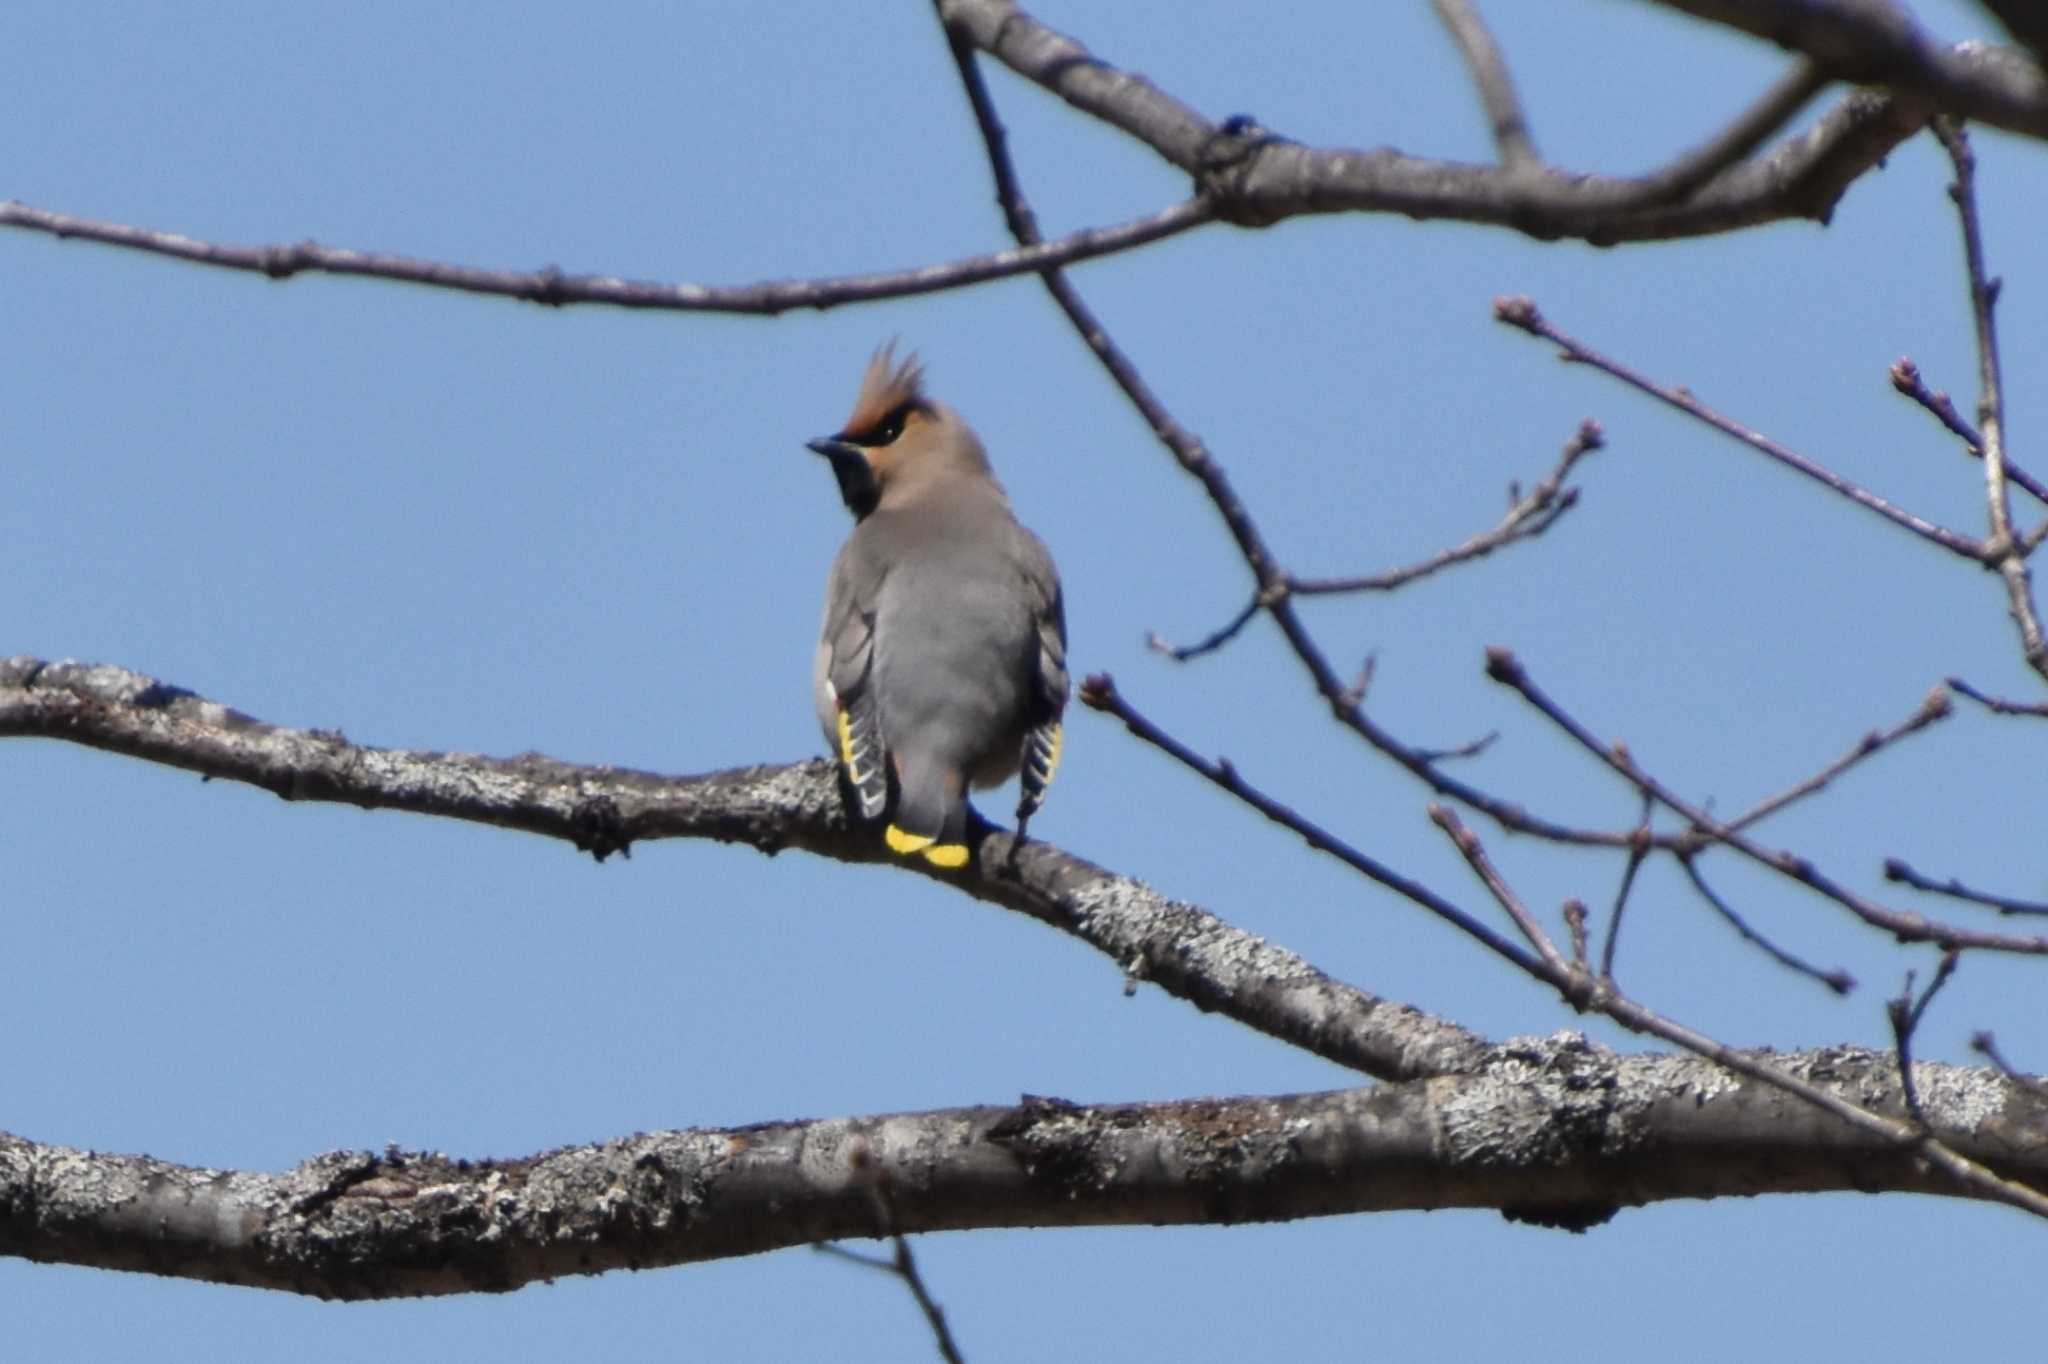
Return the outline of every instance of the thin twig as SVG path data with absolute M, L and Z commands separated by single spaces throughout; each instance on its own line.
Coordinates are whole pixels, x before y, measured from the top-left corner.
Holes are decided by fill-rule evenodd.
M 1953 878 L 1941 883 L 1925 876 L 1900 859 L 1888 857 L 1883 865 L 1886 880 L 1903 883 L 1917 889 L 1996 909 L 2001 914 L 2019 916 L 2048 916 L 2048 902 L 2023 900 L 1973 889 Z
M 1570 967 L 1552 940 L 1517 897 L 1491 861 L 1478 837 L 1445 805 L 1432 801 L 1427 807 L 1427 815 L 1447 835 L 1473 872 L 1515 924 L 1529 943 L 1561 979 L 1571 975 Z
M 1932 942 L 1945 947 L 1969 947 L 2031 955 L 2048 955 L 2048 938 L 2011 936 L 1968 930 L 1915 913 L 1895 911 L 1848 890 L 1821 872 L 1810 860 L 1786 851 L 1769 851 L 1676 794 L 1639 768 L 1624 750 L 1605 745 L 1536 685 L 1511 651 L 1498 647 L 1487 650 L 1486 672 L 1490 678 L 1511 688 L 1535 709 L 1638 790 L 1690 822 L 1695 841 L 1718 842 L 1838 903 L 1862 920 L 1903 940 Z
M 1824 970 L 1781 948 L 1754 928 L 1707 883 L 1697 867 L 1696 855 L 1680 855 L 1677 860 L 1696 890 L 1707 903 L 1747 941 L 1755 945 L 1783 966 L 1822 984 L 1838 995 L 1845 996 L 1854 990 L 1856 981 L 1845 969 Z
M 1178 662 L 1185 662 L 1216 650 L 1236 637 L 1255 616 L 1263 604 L 1263 593 L 1255 591 L 1246 604 L 1231 620 L 1195 644 L 1175 647 L 1156 632 L 1149 632 L 1147 639 L 1147 647 Z
M 1628 900 L 1638 873 L 1652 845 L 1651 817 L 1654 804 L 1644 795 L 1641 815 L 1635 834 L 1628 847 L 1626 860 L 1602 945 L 1600 975 L 1605 980 L 1613 980 L 1619 938 Z
M 1572 950 L 1572 965 L 1575 970 L 1584 973 L 1590 973 L 1588 954 L 1587 910 L 1583 902 L 1576 898 L 1566 899 L 1561 909 L 1561 916 L 1566 926 Z
M 1963 243 L 1979 366 L 1979 391 L 1976 416 L 1986 484 L 1987 516 L 1990 532 L 1983 546 L 1984 562 L 1998 572 L 2007 591 L 2008 609 L 2018 631 L 2024 659 L 2042 677 L 2048 680 L 2048 647 L 2033 596 L 2025 546 L 2015 538 L 2008 490 L 2004 427 L 2004 402 L 1995 308 L 2001 282 L 1987 274 L 1975 187 L 1975 159 L 1962 124 L 1946 115 L 1934 119 L 1931 128 L 1950 158 L 1956 177 L 1949 194 L 1956 205 Z
M 1971 1045 L 1973 1050 L 1987 1057 L 2004 1076 L 2037 1099 L 2048 1101 L 2048 1084 L 2038 1078 L 2020 1072 L 2009 1063 L 1998 1048 L 1993 1034 L 1987 1030 L 1973 1034 Z
M 1544 962 L 1435 892 L 1364 853 L 1247 782 L 1227 760 L 1210 761 L 1198 755 L 1133 708 L 1106 673 L 1087 677 L 1078 695 L 1084 704 L 1120 720 L 1131 733 L 1263 814 L 1268 819 L 1302 836 L 1309 846 L 1332 857 L 1432 913 L 1540 979 L 1552 980 Z
M 1952 713 L 1952 705 L 1943 689 L 1938 686 L 1931 690 L 1913 714 L 1890 730 L 1869 732 L 1849 752 L 1811 776 L 1779 793 L 1763 800 L 1746 812 L 1727 822 L 1729 828 L 1739 830 L 1754 824 L 1794 802 L 1819 791 L 1852 767 L 1902 739 L 1918 732 Z
M 888 1257 L 875 1256 L 847 1249 L 834 1243 L 814 1243 L 813 1250 L 859 1266 L 889 1274 L 901 1280 L 909 1290 L 931 1329 L 940 1356 L 950 1364 L 964 1364 L 964 1358 L 952 1336 L 943 1311 L 927 1289 L 908 1240 L 901 1232 L 895 1209 L 893 1190 L 886 1176 L 877 1174 L 873 1191 L 882 1235 L 893 1242 L 893 1254 Z
M 1960 678 L 1952 676 L 1945 679 L 1945 684 L 1952 690 L 1974 701 L 1996 714 L 2029 716 L 2034 717 L 2048 717 L 2048 702 L 2019 702 L 1993 696 L 1982 691 Z
M 1904 1103 L 1915 1124 L 1924 1131 L 1932 1130 L 1923 1109 L 1913 1074 L 1911 1055 L 1911 1043 L 1929 1004 L 1951 977 L 1959 961 L 1959 953 L 1953 948 L 1945 952 L 1927 988 L 1916 1000 L 1912 994 L 1916 974 L 1908 970 L 1901 994 L 1887 1002 L 1886 1011 L 1893 1033 Z
M 325 246 L 309 240 L 289 245 L 236 245 L 43 210 L 17 202 L 0 203 L 0 225 L 95 242 L 283 280 L 303 272 L 368 277 L 517 299 L 552 306 L 599 304 L 638 309 L 764 314 L 932 293 L 1083 261 L 1149 244 L 1213 221 L 1213 209 L 1198 197 L 1123 224 L 1082 230 L 1050 243 L 1038 243 L 907 270 L 807 280 L 783 280 L 731 287 L 637 281 L 596 274 L 566 274 L 553 266 L 535 271 L 503 271 Z
M 1662 386 L 1617 361 L 1595 351 L 1552 326 L 1529 298 L 1497 298 L 1494 315 L 1502 322 L 1559 346 L 1568 361 L 1589 365 L 1731 437 L 1927 541 L 1978 564 L 1987 562 L 1984 544 L 1905 511 L 1875 493 L 1703 404 L 1686 389 Z
M 1731 123 L 1698 146 L 1637 183 L 1637 198 L 1622 198 L 1614 205 L 1624 209 L 1646 208 L 1679 202 L 1732 166 L 1736 165 L 1780 131 L 1809 101 L 1829 84 L 1831 79 L 1819 65 L 1807 59 L 1798 63 Z
M 1564 481 L 1578 461 L 1604 446 L 1604 434 L 1599 423 L 1587 418 L 1565 445 L 1557 465 L 1525 495 L 1515 497 L 1501 521 L 1491 528 L 1414 564 L 1377 574 L 1345 578 L 1304 579 L 1290 575 L 1287 581 L 1292 593 L 1303 596 L 1364 591 L 1389 591 L 1458 563 L 1481 558 L 1506 545 L 1540 535 L 1578 502 L 1578 489 L 1563 487 Z
M 1485 111 L 1502 165 L 1512 169 L 1538 161 L 1527 121 L 1502 54 L 1484 20 L 1470 0 L 1433 0 L 1434 8 L 1467 65 Z

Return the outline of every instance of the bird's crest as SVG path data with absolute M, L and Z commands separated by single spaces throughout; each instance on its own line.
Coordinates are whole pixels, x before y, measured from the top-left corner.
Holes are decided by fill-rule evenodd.
M 846 436 L 855 438 L 881 425 L 890 415 L 907 406 L 921 405 L 925 402 L 922 390 L 923 364 L 913 352 L 899 364 L 894 361 L 895 343 L 893 339 L 874 353 L 866 370 L 854 408 L 843 429 Z

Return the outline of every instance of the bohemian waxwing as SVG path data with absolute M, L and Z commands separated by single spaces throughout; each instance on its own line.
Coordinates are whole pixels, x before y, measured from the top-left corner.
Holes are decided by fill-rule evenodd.
M 1042 799 L 1061 754 L 1063 709 L 1068 695 L 1063 604 L 1057 572 L 1043 542 L 1017 522 L 976 435 L 952 409 L 923 396 L 922 367 L 914 357 L 894 366 L 892 345 L 875 353 L 850 416 L 836 435 L 810 441 L 807 448 L 829 459 L 855 526 L 832 565 L 814 671 L 814 697 L 820 725 L 850 784 L 861 818 L 876 819 L 895 801 L 885 837 L 891 851 L 950 869 L 967 864 L 967 786 L 994 787 L 1022 769 L 1018 837 Z

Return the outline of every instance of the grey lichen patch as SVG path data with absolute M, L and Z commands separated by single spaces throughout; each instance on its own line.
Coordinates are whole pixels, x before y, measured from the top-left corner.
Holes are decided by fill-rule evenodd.
M 1515 1038 L 1501 1044 L 1479 1073 L 1437 1083 L 1438 1117 L 1446 1154 L 1453 1164 L 1524 1168 L 1560 1165 L 1589 1154 L 1605 1154 L 1633 1143 L 1632 1118 L 1647 1106 L 1648 1096 L 1619 1083 L 1619 1058 L 1575 1032 L 1562 1031 L 1545 1038 Z

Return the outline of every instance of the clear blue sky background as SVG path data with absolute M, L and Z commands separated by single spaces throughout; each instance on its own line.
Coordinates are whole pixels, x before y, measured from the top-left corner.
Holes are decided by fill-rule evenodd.
M 1181 668 L 1145 651 L 1146 631 L 1193 639 L 1237 609 L 1247 580 L 1207 504 L 1153 443 L 1031 281 L 774 321 L 542 308 L 353 280 L 266 280 L 20 234 L 1 237 L 0 650 L 126 664 L 282 724 L 341 728 L 358 741 L 695 771 L 817 753 L 807 677 L 824 569 L 847 526 L 828 474 L 801 442 L 839 424 L 871 346 L 899 334 L 986 438 L 1018 506 L 1064 567 L 1077 674 L 1106 669 L 1162 724 L 1475 909 L 1483 898 L 1423 816 L 1424 792 L 1332 727 L 1264 624 L 1219 657 Z M 1923 140 L 1851 191 L 1832 224 L 1612 251 L 1363 216 L 1204 232 L 1075 277 L 1181 418 L 1209 440 L 1294 570 L 1370 571 L 1415 559 L 1494 520 L 1510 480 L 1540 477 L 1581 416 L 1603 420 L 1612 446 L 1584 468 L 1585 505 L 1541 542 L 1388 598 L 1316 603 L 1309 616 L 1338 659 L 1379 655 L 1374 714 L 1416 743 L 1503 736 L 1467 776 L 1555 815 L 1620 826 L 1634 802 L 1480 674 L 1482 647 L 1506 643 L 1583 719 L 1691 796 L 1736 810 L 1904 716 L 1943 674 L 2029 696 L 1996 583 L 1489 321 L 1495 294 L 1530 293 L 1562 324 L 1944 523 L 1982 529 L 1977 469 L 1884 382 L 1902 352 L 1962 396 L 1974 372 L 1943 162 Z M 1010 1101 L 1024 1091 L 1103 1101 L 1336 1087 L 1356 1077 L 1147 989 L 1125 999 L 1115 967 L 1076 943 L 915 876 L 707 845 L 654 844 L 600 867 L 553 842 L 428 819 L 307 805 L 61 744 L 12 742 L 1 757 L 0 1127 L 42 1140 L 264 1170 L 343 1146 L 509 1155 L 647 1129 Z M 0 196 L 221 240 L 322 242 L 473 263 L 721 283 L 914 265 L 1005 245 L 978 143 L 924 4 L 553 7 L 10 4 L 0 8 L 0 86 L 12 95 Z M 1473 1213 L 1363 1217 L 1263 1228 L 959 1234 L 921 1241 L 922 1264 L 972 1358 L 1849 1358 L 1989 1355 L 2036 1331 L 2041 1227 L 2007 1210 L 1933 1199 L 1834 1196 L 1648 1208 L 1577 1239 Z M 931 1347 L 907 1295 L 884 1278 L 803 1251 L 479 1298 L 353 1305 L 100 1272 L 0 1262 L 5 1353 L 20 1359 L 920 1359 Z M 1036 832 L 1292 947 L 1340 977 L 1500 1037 L 1588 1025 L 1449 930 L 1320 861 L 1089 712 L 1076 710 L 1061 780 Z M 1483 160 L 1487 140 L 1461 67 L 1424 5 L 1061 4 L 1038 12 L 1215 117 L 1245 110 L 1295 139 Z M 1747 103 L 1785 64 L 1767 47 L 1634 4 L 1490 4 L 1547 155 L 1585 169 L 1646 170 Z M 1658 867 L 1638 893 L 1621 979 L 1649 1003 L 1736 1044 L 1884 1043 L 1883 999 L 1930 954 L 1889 951 L 1830 906 L 1716 857 L 1719 885 L 1786 945 L 1861 977 L 1845 1002 L 1771 968 Z M 2044 887 L 2040 727 L 1967 712 L 1767 828 L 1865 889 L 1887 854 L 2022 894 Z M 1124 218 L 1181 196 L 1184 177 L 1000 71 L 990 77 L 1047 230 Z M 2008 281 L 2003 312 L 2017 453 L 2035 464 L 2048 278 L 2048 149 L 1981 135 L 1990 251 Z M 1972 958 L 1927 1025 L 1926 1053 L 1953 1059 L 1987 1026 L 2025 1062 L 2048 1067 L 2038 969 Z M 1479 826 L 1532 904 L 1612 896 L 1612 860 L 1560 854 Z M 1972 9 L 1916 6 L 1949 39 L 1988 32 Z

